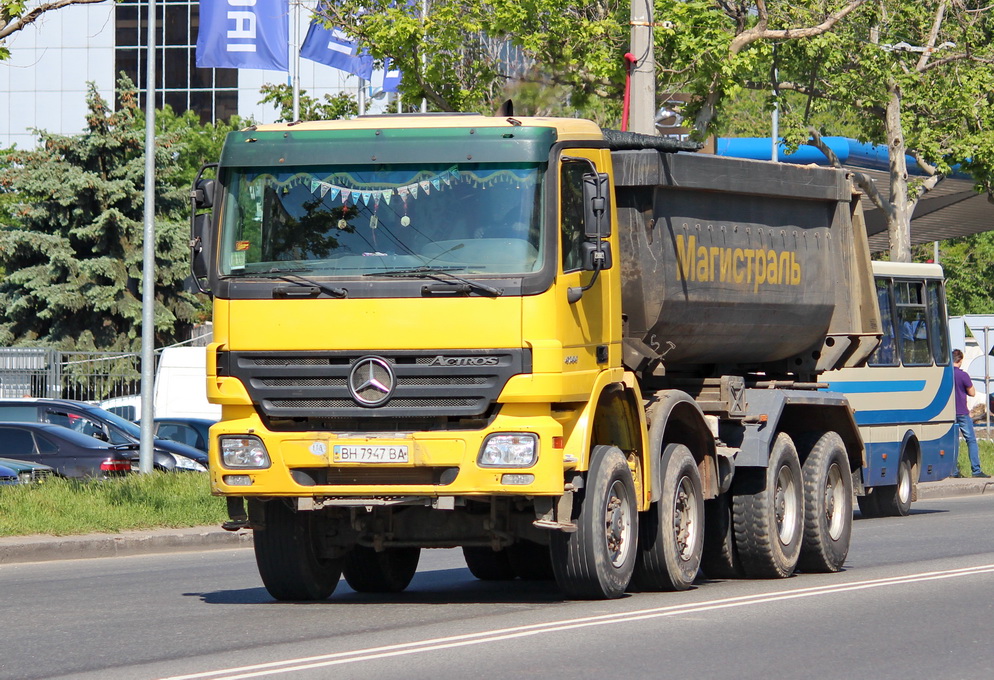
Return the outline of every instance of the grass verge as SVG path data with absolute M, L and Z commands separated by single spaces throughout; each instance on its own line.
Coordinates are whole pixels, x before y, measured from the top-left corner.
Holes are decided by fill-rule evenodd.
M 227 518 L 224 499 L 209 495 L 208 475 L 195 473 L 157 473 L 145 475 L 130 475 L 119 479 L 86 481 L 61 479 L 50 479 L 41 484 L 0 487 L 0 536 L 43 534 L 66 535 L 93 533 L 112 533 L 126 530 L 187 527 L 219 524 Z
M 994 442 L 985 438 L 985 435 L 978 429 L 977 434 L 981 466 L 982 470 L 988 474 L 994 475 Z M 959 473 L 965 477 L 971 476 L 972 472 L 966 445 L 960 436 L 960 443 L 958 462 Z

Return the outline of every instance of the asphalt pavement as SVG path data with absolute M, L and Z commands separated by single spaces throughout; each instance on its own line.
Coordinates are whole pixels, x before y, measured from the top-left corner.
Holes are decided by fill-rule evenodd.
M 252 533 L 248 530 L 229 532 L 217 526 L 132 531 L 109 534 L 93 534 L 66 536 L 39 535 L 0 537 L 0 565 L 68 559 L 79 559 L 175 552 L 183 552 L 252 547 Z M 950 478 L 936 482 L 925 482 L 918 485 L 918 500 L 946 498 L 994 493 L 994 479 Z

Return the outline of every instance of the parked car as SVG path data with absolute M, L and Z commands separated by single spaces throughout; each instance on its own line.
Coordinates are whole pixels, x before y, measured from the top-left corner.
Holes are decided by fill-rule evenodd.
M 59 476 L 77 478 L 90 477 L 101 478 L 120 475 L 138 468 L 138 452 L 136 444 L 113 445 L 88 435 L 60 426 L 47 423 L 0 422 L 0 454 L 7 458 L 50 465 Z
M 218 421 L 212 419 L 176 417 L 172 418 L 154 418 L 153 434 L 158 438 L 170 440 L 191 446 L 207 454 L 210 439 L 209 432 L 209 427 Z
M 0 421 L 52 423 L 79 432 L 111 445 L 123 446 L 136 445 L 140 442 L 140 429 L 138 425 L 94 405 L 69 400 L 36 398 L 21 398 L 17 399 L 0 399 Z M 178 442 L 154 438 L 154 463 L 156 468 L 167 470 L 179 469 L 184 470 L 207 471 L 207 455 L 199 449 Z
M 34 483 L 43 481 L 54 473 L 53 468 L 44 464 L 5 458 L 0 458 L 0 466 L 13 471 L 16 476 L 16 483 Z
M 15 470 L 0 463 L 0 486 L 7 485 L 14 485 L 19 483 L 19 479 L 16 471 Z

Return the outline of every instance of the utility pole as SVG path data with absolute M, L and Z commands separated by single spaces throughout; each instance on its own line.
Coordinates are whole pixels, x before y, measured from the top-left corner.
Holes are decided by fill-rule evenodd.
M 652 25 L 653 19 L 653 4 L 651 0 L 632 0 L 630 8 L 631 31 L 630 36 L 630 52 L 637 58 L 632 66 L 631 81 L 629 131 L 644 134 L 656 134 L 655 123 L 656 106 L 655 97 L 655 68 Z

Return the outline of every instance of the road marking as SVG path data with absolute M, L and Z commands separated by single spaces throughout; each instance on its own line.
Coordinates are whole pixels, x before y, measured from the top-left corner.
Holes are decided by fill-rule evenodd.
M 929 572 L 855 582 L 789 590 L 781 593 L 740 596 L 715 600 L 708 602 L 676 605 L 594 616 L 574 618 L 398 644 L 333 653 L 170 677 L 160 680 L 241 680 L 386 658 L 503 641 L 588 627 L 610 625 L 796 599 L 908 584 L 994 573 L 994 563 L 975 567 Z

